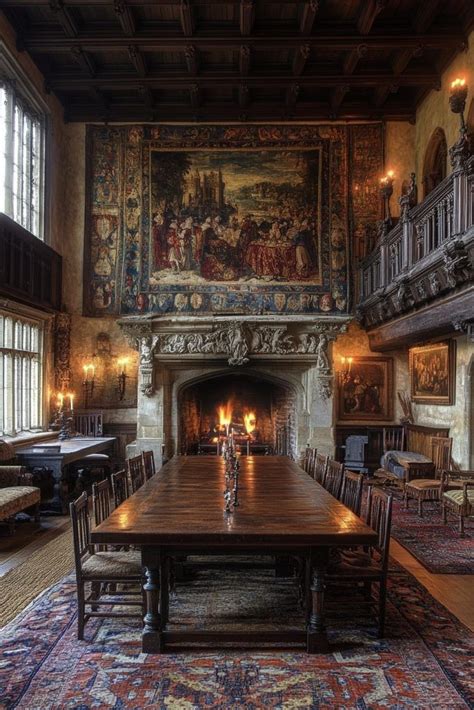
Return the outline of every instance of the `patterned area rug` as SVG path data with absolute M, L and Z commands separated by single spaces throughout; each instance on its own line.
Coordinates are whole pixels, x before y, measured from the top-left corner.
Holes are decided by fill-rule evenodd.
M 393 538 L 409 551 L 430 572 L 440 574 L 461 574 L 465 575 L 474 574 L 474 529 L 471 522 L 466 524 L 466 534 L 464 538 L 460 537 L 456 522 L 448 519 L 448 525 L 443 524 L 439 503 L 424 503 L 422 519 L 417 515 L 416 501 L 410 500 L 410 510 L 406 510 L 399 494 L 395 494 L 391 533 Z
M 196 648 L 159 656 L 140 653 L 140 625 L 133 620 L 92 620 L 86 627 L 86 642 L 76 641 L 75 584 L 70 576 L 49 589 L 2 632 L 0 651 L 0 696 L 4 708 L 62 710 L 70 708 L 88 710 L 93 708 L 140 709 L 147 707 L 186 710 L 209 708 L 224 710 L 292 709 L 370 710 L 378 708 L 455 709 L 468 708 L 474 700 L 474 684 L 468 668 L 474 652 L 471 633 L 425 591 L 412 576 L 398 568 L 392 574 L 389 591 L 387 637 L 378 641 L 373 623 L 366 617 L 358 618 L 356 596 L 349 615 L 329 619 L 331 654 L 310 656 L 297 649 L 224 650 Z M 265 619 L 292 626 L 298 618 L 294 580 L 275 578 L 270 570 L 244 570 L 222 571 L 199 569 L 191 580 L 178 586 L 170 611 L 185 625 L 195 619 L 198 626 L 210 618 L 215 628 L 253 624 Z

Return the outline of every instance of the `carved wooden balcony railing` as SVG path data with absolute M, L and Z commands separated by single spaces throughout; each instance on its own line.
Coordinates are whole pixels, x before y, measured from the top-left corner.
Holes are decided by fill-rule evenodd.
M 407 199 L 401 198 L 401 219 L 394 228 L 380 237 L 375 249 L 362 263 L 359 272 L 359 301 L 357 312 L 365 326 L 373 327 L 442 296 L 471 282 L 474 274 L 474 156 L 467 155 L 467 144 L 460 141 L 450 150 L 453 172 L 418 205 L 410 208 Z
M 61 310 L 61 256 L 51 248 L 4 214 L 0 212 L 0 296 L 14 299 L 43 310 Z

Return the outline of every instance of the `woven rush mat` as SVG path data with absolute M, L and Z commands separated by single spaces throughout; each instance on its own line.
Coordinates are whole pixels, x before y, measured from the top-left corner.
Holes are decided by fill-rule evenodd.
M 0 580 L 0 629 L 12 620 L 36 598 L 41 593 L 66 575 L 71 572 L 74 566 L 72 531 L 69 529 L 51 541 L 15 568 L 6 573 Z

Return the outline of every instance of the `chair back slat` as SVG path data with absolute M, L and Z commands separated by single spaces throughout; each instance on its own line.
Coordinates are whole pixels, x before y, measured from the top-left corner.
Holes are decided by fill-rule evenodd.
M 155 473 L 156 471 L 154 459 L 154 454 L 151 450 L 149 451 L 143 451 L 142 454 L 143 462 L 144 476 L 145 480 L 149 480 Z
M 92 437 L 103 437 L 103 413 L 99 411 L 92 411 L 90 412 L 79 412 L 74 414 L 74 424 L 76 431 L 85 436 Z
M 344 468 L 344 464 L 335 461 L 330 458 L 327 463 L 326 472 L 323 483 L 324 488 L 336 498 L 339 498 L 342 486 Z
M 83 492 L 79 498 L 70 503 L 70 513 L 72 524 L 73 537 L 76 572 L 80 573 L 81 565 L 81 560 L 88 552 L 92 552 L 93 548 L 90 542 L 90 519 L 87 493 Z
M 327 465 L 329 457 L 322 454 L 316 453 L 314 459 L 314 474 L 313 476 L 314 480 L 322 485 L 325 477 Z
M 435 467 L 435 473 L 437 478 L 441 476 L 441 471 L 450 469 L 452 448 L 452 437 L 436 437 L 431 437 L 431 445 L 432 455 L 431 457 Z
M 381 557 L 382 568 L 386 569 L 388 565 L 389 544 L 390 538 L 393 495 L 389 495 L 377 488 L 369 486 L 368 491 L 366 520 L 367 524 L 378 534 L 378 543 L 377 547 Z
M 112 489 L 114 502 L 115 507 L 117 507 L 123 503 L 129 496 L 129 489 L 127 472 L 125 470 L 121 470 L 114 473 L 111 476 Z
M 92 493 L 95 523 L 97 525 L 98 525 L 110 516 L 111 510 L 111 493 L 109 479 L 105 479 L 92 485 Z
M 385 452 L 394 450 L 397 451 L 405 451 L 405 427 L 393 427 L 391 428 L 383 428 L 383 451 Z
M 144 474 L 143 459 L 141 454 L 127 460 L 127 467 L 129 478 L 130 489 L 133 494 L 143 485 L 145 478 Z
M 340 500 L 348 508 L 357 515 L 360 515 L 363 481 L 363 474 L 358 473 L 348 470 L 344 471 L 343 481 Z

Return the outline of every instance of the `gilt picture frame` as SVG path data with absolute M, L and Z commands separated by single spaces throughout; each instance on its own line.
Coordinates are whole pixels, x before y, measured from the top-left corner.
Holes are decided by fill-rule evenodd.
M 410 348 L 409 353 L 409 363 L 411 398 L 413 402 L 421 404 L 446 405 L 453 405 L 455 396 L 454 382 L 455 378 L 455 340 L 450 340 L 427 344 Z
M 393 417 L 393 358 L 381 356 L 354 356 L 351 363 L 337 372 L 337 412 L 339 421 L 344 422 L 391 421 Z

